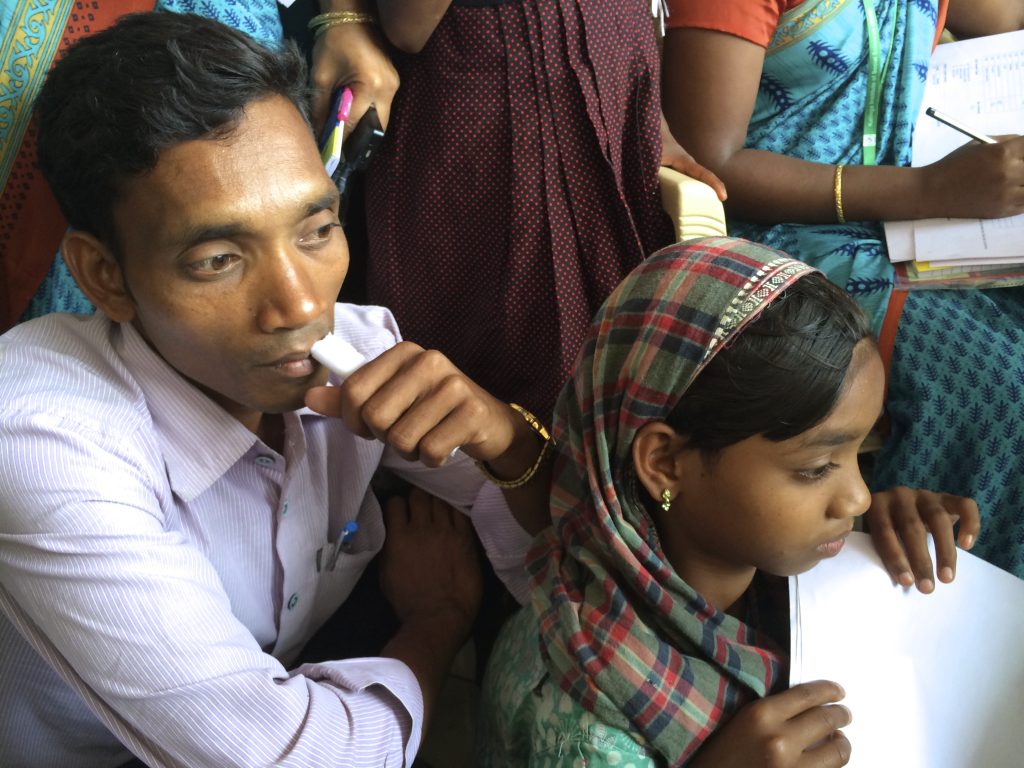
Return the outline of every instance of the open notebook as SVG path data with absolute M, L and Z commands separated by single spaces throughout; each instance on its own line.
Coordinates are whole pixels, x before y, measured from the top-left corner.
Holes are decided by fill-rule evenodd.
M 829 678 L 844 686 L 854 722 L 843 730 L 854 746 L 850 766 L 857 768 L 1017 768 L 1024 765 L 1024 581 L 963 551 L 958 551 L 957 574 L 953 584 L 939 584 L 931 596 L 893 585 L 866 534 L 853 533 L 841 554 L 790 580 L 791 630 L 791 684 Z
M 970 140 L 966 136 L 925 115 L 927 107 L 936 107 L 977 132 L 992 135 L 1024 133 L 1024 30 L 997 35 L 942 44 L 931 55 L 922 107 L 914 129 L 912 165 L 929 165 Z M 885 226 L 890 258 L 893 262 L 908 262 L 908 287 L 927 287 L 927 281 L 950 279 L 952 284 L 1019 284 L 1024 274 L 1024 215 L 1000 219 L 938 219 L 887 222 Z

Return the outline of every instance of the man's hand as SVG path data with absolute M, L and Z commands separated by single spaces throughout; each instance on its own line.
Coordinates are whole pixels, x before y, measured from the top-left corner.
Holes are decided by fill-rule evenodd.
M 508 463 L 507 477 L 515 477 L 531 466 L 541 447 L 519 414 L 507 405 L 490 395 L 461 372 L 440 352 L 423 349 L 412 342 L 402 342 L 361 367 L 339 386 L 313 388 L 307 393 L 306 402 L 310 408 L 326 415 L 341 417 L 351 431 L 364 437 L 374 437 L 391 446 L 403 457 L 432 466 L 442 466 L 454 449 L 459 448 L 473 458 L 491 463 L 496 472 L 508 453 L 516 453 L 516 461 Z
M 934 589 L 935 572 L 927 543 L 928 533 L 932 535 L 935 547 L 938 579 L 945 583 L 951 582 L 955 575 L 957 544 L 968 551 L 974 545 L 980 530 L 980 514 L 976 503 L 968 498 L 903 487 L 895 488 L 873 494 L 871 506 L 864 517 L 865 525 L 884 564 L 894 581 L 905 587 L 915 585 L 921 593 L 931 593 Z M 959 520 L 959 535 L 954 535 L 954 525 Z
M 521 477 L 536 463 L 543 445 L 523 417 L 507 404 L 494 398 L 464 375 L 441 352 L 426 350 L 410 342 L 402 342 L 359 368 L 338 387 L 314 387 L 306 393 L 306 406 L 324 415 L 340 417 L 352 432 L 368 438 L 374 437 L 393 447 L 402 457 L 434 467 L 443 465 L 456 448 L 486 464 L 495 477 L 511 480 Z M 523 529 L 534 535 L 551 523 L 548 509 L 551 463 L 546 461 L 527 484 L 504 491 L 512 514 Z

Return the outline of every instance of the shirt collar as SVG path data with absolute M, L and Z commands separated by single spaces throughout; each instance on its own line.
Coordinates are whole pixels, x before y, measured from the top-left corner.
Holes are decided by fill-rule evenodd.
M 185 502 L 191 502 L 221 477 L 256 444 L 261 442 L 259 438 L 181 375 L 157 354 L 130 323 L 122 323 L 119 353 L 143 391 L 165 462 L 171 489 Z

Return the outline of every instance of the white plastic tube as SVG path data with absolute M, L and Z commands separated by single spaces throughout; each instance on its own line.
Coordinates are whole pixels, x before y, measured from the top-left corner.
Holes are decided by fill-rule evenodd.
M 311 356 L 337 376 L 343 381 L 366 362 L 366 358 L 349 343 L 329 332 L 326 336 L 313 344 L 310 351 Z

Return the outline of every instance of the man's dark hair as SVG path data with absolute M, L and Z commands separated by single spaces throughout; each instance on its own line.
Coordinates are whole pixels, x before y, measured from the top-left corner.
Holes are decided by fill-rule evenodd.
M 125 15 L 114 26 L 78 41 L 49 73 L 36 104 L 39 165 L 71 226 L 89 232 L 119 253 L 113 225 L 113 208 L 124 182 L 155 167 L 163 150 L 190 140 L 228 137 L 240 121 L 248 104 L 277 94 L 289 99 L 308 121 L 308 89 L 305 60 L 292 44 L 272 52 L 243 33 L 212 20 L 191 14 L 154 12 Z
M 774 442 L 789 439 L 817 425 L 830 414 L 844 390 L 855 346 L 863 339 L 873 338 L 864 313 L 847 293 L 816 272 L 797 280 L 709 362 L 664 421 L 687 439 L 687 445 L 712 456 L 724 448 L 758 434 Z

